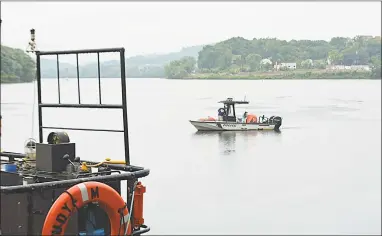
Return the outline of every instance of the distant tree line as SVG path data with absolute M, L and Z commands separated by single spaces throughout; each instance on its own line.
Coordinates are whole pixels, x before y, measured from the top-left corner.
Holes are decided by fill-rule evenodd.
M 126 77 L 135 78 L 161 78 L 165 77 L 165 70 L 164 65 L 174 60 L 184 57 L 190 57 L 197 58 L 198 52 L 202 49 L 203 45 L 186 47 L 177 52 L 173 52 L 165 54 L 160 54 L 142 55 L 126 58 Z M 4 83 L 10 82 L 14 83 L 19 82 L 29 82 L 34 80 L 35 76 L 35 63 L 30 56 L 20 49 L 16 49 L 1 45 L 1 82 Z M 116 78 L 120 77 L 120 64 L 119 60 L 112 60 L 108 61 L 101 61 L 101 77 L 106 78 Z M 58 61 L 41 57 L 41 74 L 42 78 L 57 78 L 57 62 Z M 72 64 L 60 61 L 59 65 L 60 73 L 60 78 L 77 78 L 77 70 L 74 61 Z M 89 63 L 85 65 L 80 65 L 79 71 L 81 78 L 93 78 L 98 77 L 97 63 Z
M 190 74 L 195 71 L 195 69 L 196 59 L 192 57 L 183 57 L 182 59 L 173 61 L 169 63 L 169 64 L 165 66 L 165 72 L 167 77 L 170 78 L 182 78 Z
M 272 70 L 276 64 L 287 63 L 296 63 L 297 68 L 306 69 L 325 69 L 327 65 L 342 65 L 346 66 L 355 65 L 368 65 L 372 69 L 371 76 L 374 78 L 381 78 L 381 37 L 363 36 L 357 36 L 353 38 L 337 37 L 332 38 L 329 42 L 324 40 L 295 40 L 287 41 L 274 38 L 256 39 L 248 40 L 241 37 L 236 37 L 211 45 L 204 46 L 199 53 L 197 61 L 192 68 L 189 68 L 190 59 L 185 58 L 169 63 L 166 67 L 165 73 L 167 78 L 183 78 L 189 76 L 191 72 L 202 73 L 227 73 L 236 74 L 242 72 L 262 72 Z
M 171 61 L 179 59 L 183 57 L 192 57 L 197 58 L 199 52 L 204 46 L 193 46 L 191 47 L 186 47 L 178 52 L 173 52 L 165 54 L 141 55 L 126 58 L 126 77 L 131 78 L 161 78 L 165 77 L 165 64 L 170 63 Z M 116 78 L 120 77 L 120 60 L 111 60 L 109 61 L 100 62 L 100 67 L 101 77 L 108 78 Z M 42 75 L 43 78 L 57 78 L 57 60 L 42 59 L 41 65 Z M 97 63 L 89 63 L 85 65 L 80 65 L 79 72 L 81 78 L 93 78 L 98 77 Z M 77 78 L 77 72 L 75 64 L 60 62 L 60 77 L 67 78 Z
M 1 83 L 31 82 L 35 79 L 35 63 L 30 56 L 20 49 L 16 49 L 1 45 Z
M 329 65 L 367 65 L 371 67 L 370 78 L 381 78 L 381 37 L 357 36 L 353 38 L 335 37 L 329 41 L 319 40 L 295 40 L 287 41 L 274 38 L 256 39 L 248 40 L 241 37 L 235 37 L 212 45 L 187 47 L 178 52 L 158 55 L 134 56 L 126 59 L 126 76 L 134 78 L 152 77 L 163 78 L 185 78 L 196 73 L 207 78 L 211 77 L 218 78 L 221 74 L 241 76 L 241 73 L 259 73 L 274 70 L 274 65 L 287 62 L 296 64 L 298 69 L 324 69 Z M 15 49 L 1 45 L 1 82 L 32 82 L 35 77 L 35 61 L 21 49 Z M 119 61 L 107 61 L 101 63 L 101 76 L 111 78 L 120 77 Z M 56 60 L 41 59 L 41 74 L 43 78 L 57 78 Z M 76 67 L 72 64 L 60 62 L 60 78 L 75 78 L 77 74 Z M 80 66 L 80 77 L 93 78 L 98 76 L 96 63 Z M 307 73 L 304 78 L 309 78 L 309 73 Z

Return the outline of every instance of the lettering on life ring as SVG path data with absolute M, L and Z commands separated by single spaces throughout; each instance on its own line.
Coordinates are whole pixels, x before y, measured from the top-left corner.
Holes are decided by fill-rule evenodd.
M 100 206 L 107 214 L 110 221 L 111 235 L 123 235 L 129 224 L 128 234 L 131 234 L 131 224 L 127 222 L 129 213 L 124 201 L 117 191 L 111 187 L 103 183 L 97 182 L 86 182 L 75 185 L 59 196 L 50 209 L 45 220 L 42 231 L 42 235 L 64 235 L 70 215 L 75 212 L 76 209 L 80 208 L 89 203 L 94 202 L 98 202 Z

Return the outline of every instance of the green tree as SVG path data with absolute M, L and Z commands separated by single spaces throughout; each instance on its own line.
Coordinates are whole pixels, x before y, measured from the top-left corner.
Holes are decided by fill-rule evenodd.
M 330 61 L 330 63 L 336 65 L 341 63 L 343 59 L 343 57 L 344 57 L 342 53 L 341 53 L 337 50 L 333 50 L 328 53 L 328 58 Z
M 327 64 L 326 65 L 326 61 L 324 60 L 317 60 L 313 62 L 313 67 L 317 69 L 325 69 Z
M 245 59 L 246 64 L 249 66 L 251 72 L 252 71 L 258 71 L 260 68 L 261 56 L 258 54 L 250 53 Z
M 271 70 L 273 65 L 271 64 L 273 63 L 261 63 L 260 65 L 260 69 L 263 71 L 267 71 Z
M 329 43 L 332 47 L 337 49 L 337 50 L 341 51 L 347 47 L 349 42 L 352 40 L 350 38 L 342 37 L 333 37 L 330 41 Z
M 198 61 L 198 67 L 201 68 L 213 69 L 214 68 L 225 69 L 229 67 L 232 63 L 232 55 L 233 57 L 232 51 L 228 48 L 227 48 L 222 45 L 218 45 L 216 46 L 208 46 L 204 47 L 202 51 L 199 52 Z
M 381 57 L 373 56 L 371 59 L 372 76 L 372 77 L 377 79 L 381 79 Z
M 305 69 L 309 69 L 313 68 L 313 61 L 310 59 L 306 59 L 308 60 L 303 60 L 301 63 L 301 67 Z
M 255 54 L 251 53 L 245 59 L 246 64 L 249 66 L 251 72 L 252 71 L 258 71 L 260 68 L 260 63 L 262 59 L 260 55 L 259 54 Z
M 180 61 L 180 62 L 184 69 L 188 74 L 192 73 L 195 69 L 196 61 L 196 59 L 192 57 L 186 56 L 188 57 L 183 57 Z
M 170 79 L 176 78 L 180 79 L 185 77 L 191 74 L 195 69 L 196 60 L 192 57 L 184 57 L 179 60 L 177 60 L 173 61 L 166 65 L 165 66 L 165 74 L 167 78 L 172 78 Z
M 9 47 L 1 45 L 1 83 L 14 82 L 12 83 L 19 82 L 30 82 L 35 80 L 35 63 L 30 56 L 20 49 L 16 49 Z

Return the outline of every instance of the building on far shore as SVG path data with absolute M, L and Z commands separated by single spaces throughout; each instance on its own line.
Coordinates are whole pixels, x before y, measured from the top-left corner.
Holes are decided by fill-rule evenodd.
M 297 67 L 297 63 L 293 62 L 294 63 L 290 62 L 286 62 L 288 63 L 283 63 L 277 64 L 277 62 L 274 66 L 274 67 L 277 71 L 281 69 L 282 68 L 286 68 L 291 70 L 295 70 Z

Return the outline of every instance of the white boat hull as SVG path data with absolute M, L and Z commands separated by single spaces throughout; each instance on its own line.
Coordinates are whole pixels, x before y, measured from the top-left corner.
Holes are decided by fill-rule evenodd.
M 235 122 L 217 121 L 194 121 L 190 120 L 190 123 L 199 131 L 239 131 L 260 130 L 275 130 L 276 124 L 272 124 L 252 123 L 239 123 Z

